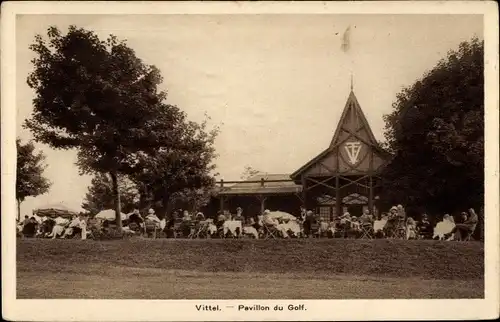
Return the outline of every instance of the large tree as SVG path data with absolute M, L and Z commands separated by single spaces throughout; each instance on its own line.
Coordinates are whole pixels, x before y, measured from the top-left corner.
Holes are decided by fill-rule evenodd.
M 109 175 L 105 173 L 98 173 L 93 178 L 83 201 L 82 208 L 95 215 L 96 214 L 103 210 L 109 209 L 113 209 L 114 205 L 114 198 L 112 181 Z M 134 209 L 139 200 L 139 195 L 138 190 L 133 182 L 126 177 L 123 176 L 119 178 L 118 183 L 122 208 L 122 212 L 128 213 Z
M 42 151 L 36 152 L 34 144 L 31 141 L 23 145 L 20 139 L 16 139 L 17 155 L 16 186 L 17 214 L 18 221 L 20 218 L 20 206 L 27 196 L 37 196 L 48 192 L 51 185 L 48 179 L 43 176 L 43 173 L 46 167 L 45 162 L 45 156 Z
M 154 205 L 166 212 L 170 211 L 175 207 L 180 206 L 194 211 L 208 202 L 213 191 L 215 166 L 213 162 L 216 157 L 214 143 L 219 130 L 218 126 L 211 130 L 207 130 L 207 120 L 200 124 L 188 121 L 185 114 L 181 114 L 179 121 L 183 124 L 181 133 L 177 139 L 178 144 L 173 145 L 167 149 L 163 149 L 153 155 L 143 153 L 139 157 L 138 166 L 141 170 L 132 175 L 131 179 L 136 183 L 141 195 L 141 209 Z
M 441 213 L 465 210 L 470 207 L 480 207 L 483 203 L 484 181 L 484 135 L 483 42 L 475 38 L 470 41 L 461 43 L 457 50 L 450 51 L 447 56 L 413 85 L 404 89 L 398 94 L 391 114 L 384 116 L 385 124 L 386 148 L 393 153 L 394 159 L 384 172 L 386 196 L 394 202 L 417 206 L 422 210 Z
M 48 29 L 47 40 L 38 34 L 30 48 L 35 52 L 36 58 L 32 61 L 36 69 L 29 75 L 28 83 L 36 92 L 33 114 L 26 124 L 37 140 L 59 149 L 78 149 L 78 166 L 83 173 L 108 173 L 112 180 L 115 199 L 115 211 L 119 214 L 121 209 L 118 179 L 119 175 L 131 175 L 140 169 L 138 165 L 144 155 L 153 160 L 157 154 L 174 148 L 182 152 L 190 149 L 192 145 L 188 136 L 190 128 L 186 126 L 186 115 L 176 107 L 165 103 L 166 93 L 158 90 L 158 86 L 163 81 L 159 71 L 155 66 L 145 64 L 124 41 L 119 41 L 112 35 L 103 42 L 94 32 L 71 26 L 64 36 L 55 26 Z M 117 214 L 117 225 L 121 229 L 121 217 Z

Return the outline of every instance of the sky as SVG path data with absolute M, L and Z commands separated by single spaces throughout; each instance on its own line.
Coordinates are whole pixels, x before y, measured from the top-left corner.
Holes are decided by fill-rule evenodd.
M 350 79 L 353 74 L 354 92 L 377 139 L 383 141 L 383 115 L 390 113 L 397 93 L 420 78 L 451 50 L 457 48 L 460 42 L 483 36 L 483 21 L 481 15 L 284 15 L 230 15 L 18 15 L 16 23 L 16 71 L 17 135 L 24 141 L 31 139 L 31 135 L 21 124 L 31 115 L 34 94 L 25 81 L 33 67 L 30 61 L 35 57 L 29 48 L 36 34 L 45 34 L 48 26 L 56 26 L 64 32 L 70 24 L 95 31 L 102 39 L 112 33 L 127 43 L 145 63 L 157 66 L 165 79 L 160 88 L 168 92 L 167 102 L 178 106 L 187 113 L 190 120 L 201 122 L 206 114 L 210 116 L 209 126 L 220 126 L 221 131 L 214 145 L 219 156 L 215 161 L 220 179 L 238 181 L 246 165 L 266 173 L 292 173 L 327 147 L 332 137 L 350 91 Z M 53 183 L 49 192 L 41 196 L 27 198 L 21 206 L 21 215 L 28 214 L 37 207 L 62 202 L 73 208 L 80 207 L 92 177 L 80 176 L 76 164 L 76 151 L 56 151 L 44 145 L 35 145 L 47 155 L 45 175 Z M 347 26 L 351 27 L 349 52 L 341 51 L 342 36 Z

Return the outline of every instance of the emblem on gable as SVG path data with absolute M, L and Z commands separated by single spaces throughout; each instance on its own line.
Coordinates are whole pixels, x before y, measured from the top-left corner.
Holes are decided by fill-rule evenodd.
M 359 155 L 362 147 L 361 142 L 357 141 L 358 142 L 349 142 L 345 143 L 344 148 L 346 151 L 349 161 L 352 165 L 356 164 L 358 161 Z

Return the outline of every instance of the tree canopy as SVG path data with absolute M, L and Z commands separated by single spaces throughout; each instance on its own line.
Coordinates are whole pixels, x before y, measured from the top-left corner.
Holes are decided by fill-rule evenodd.
M 34 144 L 31 141 L 23 145 L 20 139 L 16 139 L 17 155 L 16 186 L 16 198 L 18 202 L 18 219 L 19 217 L 19 207 L 26 197 L 33 196 L 37 196 L 48 192 L 51 185 L 48 179 L 43 176 L 43 173 L 46 167 L 44 163 L 45 159 L 45 155 L 40 151 L 36 153 Z
M 244 167 L 244 170 L 239 179 L 246 180 L 260 173 L 260 171 L 255 169 L 252 167 L 247 165 L 247 166 Z
M 483 42 L 475 38 L 470 41 L 461 43 L 457 50 L 450 51 L 445 58 L 413 85 L 404 89 L 398 94 L 391 114 L 384 116 L 386 147 L 395 156 L 383 174 L 385 185 L 384 189 L 386 196 L 393 201 L 419 207 L 421 211 L 448 212 L 463 211 L 471 207 L 480 207 L 483 203 L 484 181 L 484 117 Z
M 114 198 L 112 181 L 109 175 L 105 173 L 98 173 L 93 178 L 83 201 L 82 208 L 95 215 L 96 214 L 103 210 L 114 208 Z M 122 207 L 122 212 L 129 213 L 135 208 L 139 200 L 139 193 L 134 183 L 129 180 L 128 178 L 123 176 L 118 179 L 118 184 Z
M 38 34 L 30 48 L 37 54 L 33 62 L 35 68 L 28 78 L 28 85 L 35 89 L 34 112 L 24 125 L 32 131 L 36 140 L 47 144 L 54 148 L 69 149 L 78 148 L 78 166 L 83 173 L 109 173 L 112 178 L 116 213 L 120 212 L 120 197 L 118 189 L 118 175 L 136 175 L 145 171 L 149 173 L 170 167 L 174 172 L 187 165 L 183 163 L 177 165 L 175 159 L 188 160 L 197 157 L 203 160 L 203 155 L 194 153 L 205 141 L 197 139 L 206 135 L 203 128 L 187 120 L 186 114 L 177 107 L 166 103 L 166 93 L 157 89 L 162 80 L 159 70 L 155 66 L 145 64 L 126 43 L 112 35 L 102 42 L 94 32 L 72 26 L 64 36 L 55 26 L 48 29 L 47 40 Z M 120 217 L 116 215 L 118 227 L 122 227 Z M 187 166 L 201 162 L 193 159 Z M 155 166 L 157 158 L 160 162 L 163 166 Z M 164 162 L 175 164 L 163 167 Z
M 184 117 L 180 120 L 183 124 L 185 135 L 179 140 L 179 144 L 160 151 L 154 155 L 143 154 L 139 157 L 138 166 L 141 170 L 132 175 L 131 179 L 136 183 L 141 195 L 141 208 L 145 208 L 149 204 L 158 205 L 165 211 L 170 211 L 175 207 L 181 206 L 185 209 L 196 210 L 207 202 L 211 195 L 214 184 L 215 166 L 213 162 L 216 156 L 214 142 L 219 130 L 217 127 L 209 131 L 207 129 L 207 120 L 200 124 L 188 121 Z

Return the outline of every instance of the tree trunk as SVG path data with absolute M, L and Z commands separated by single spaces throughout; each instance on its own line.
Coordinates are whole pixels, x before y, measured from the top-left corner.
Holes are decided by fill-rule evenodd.
M 116 218 L 115 218 L 118 231 L 122 230 L 121 209 L 120 195 L 118 183 L 118 177 L 116 172 L 110 172 L 110 174 L 112 181 L 112 185 L 115 204 L 115 210 Z
M 17 220 L 20 221 L 20 208 L 21 200 L 19 199 L 17 199 Z

